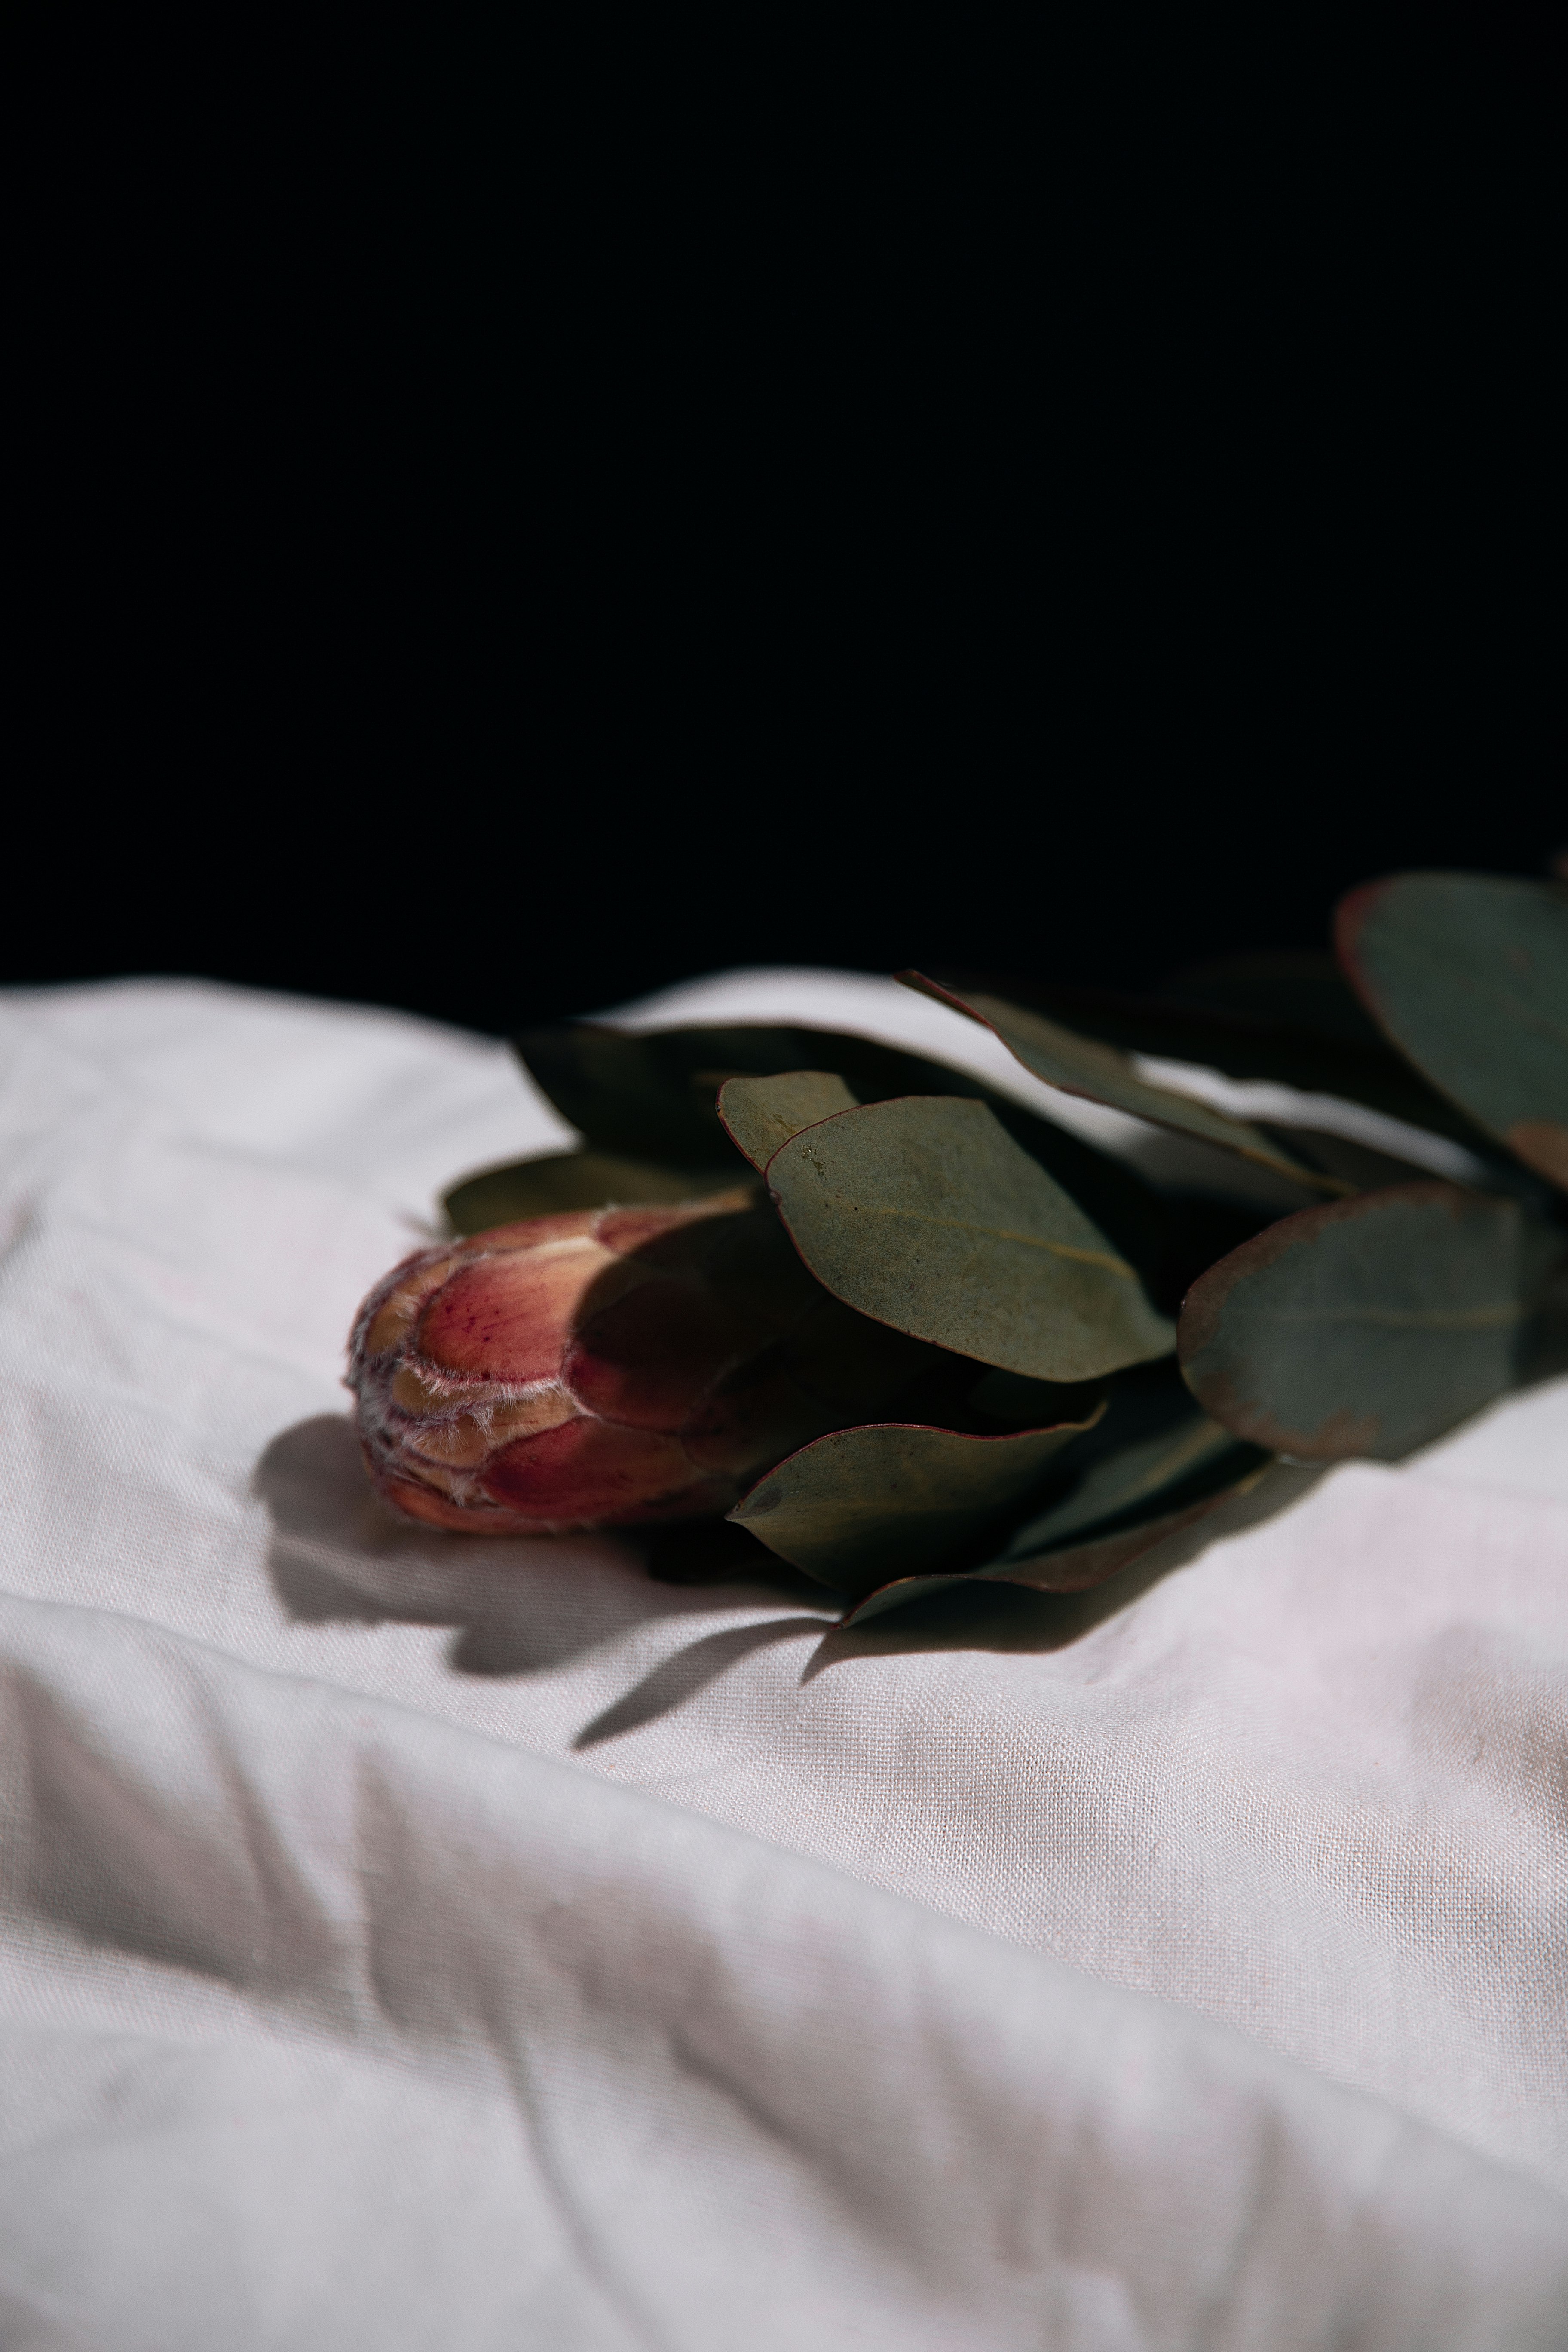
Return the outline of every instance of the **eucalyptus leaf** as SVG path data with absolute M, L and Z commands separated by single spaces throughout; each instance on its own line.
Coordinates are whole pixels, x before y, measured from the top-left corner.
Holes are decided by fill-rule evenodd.
M 1326 1173 L 1342 1179 L 1347 1189 L 1359 1192 L 1381 1189 L 1436 1172 L 1453 1181 L 1463 1181 L 1452 1167 L 1433 1167 L 1424 1159 L 1411 1159 L 1336 1132 L 1297 1127 L 1276 1127 L 1265 1120 L 1259 1122 L 1266 1132 L 1278 1137 L 1293 1153 Z M 1487 1153 L 1484 1179 L 1478 1170 L 1475 1189 L 1516 1189 L 1522 1194 L 1536 1198 L 1540 1189 L 1533 1179 L 1511 1161 L 1505 1175 L 1500 1165 L 1501 1156 L 1477 1129 L 1474 1137 Z
M 957 1584 L 1012 1583 L 1042 1591 L 1074 1592 L 1103 1581 L 1181 1528 L 1187 1527 L 1259 1475 L 1270 1458 L 1261 1448 L 1238 1441 L 1206 1416 L 1185 1388 L 1174 1365 L 1159 1363 L 1133 1370 L 1114 1383 L 1106 1412 L 1065 1455 L 1047 1497 L 1012 1533 L 996 1558 L 976 1570 L 943 1576 L 903 1575 L 862 1599 L 847 1622 L 858 1622 Z
M 717 1090 L 726 1076 L 759 1066 L 732 1043 L 734 1033 L 718 1028 L 633 1034 L 599 1023 L 582 1022 L 526 1034 L 514 1042 L 526 1069 L 558 1110 L 596 1151 L 686 1169 L 703 1166 L 733 1167 L 733 1148 L 713 1116 Z M 801 1067 L 817 1057 L 796 1050 L 781 1066 Z M 754 1033 L 753 1051 L 767 1051 L 761 1040 L 780 1033 Z
M 1197 1498 L 1163 1510 L 1103 1535 L 1092 1536 L 1032 1560 L 992 1567 L 969 1573 L 908 1576 L 877 1588 L 847 1612 L 841 1623 L 854 1626 L 942 1591 L 1009 1584 L 1044 1592 L 1065 1594 L 1085 1591 L 1102 1583 L 1173 1535 L 1196 1523 L 1230 1496 L 1246 1491 L 1258 1478 L 1267 1464 L 1253 1449 L 1232 1448 L 1232 1457 L 1224 1463 L 1224 1478 Z
M 861 1598 L 845 1622 L 854 1623 L 955 1587 L 1010 1583 L 1042 1591 L 1074 1592 L 1103 1581 L 1181 1528 L 1190 1525 L 1260 1473 L 1269 1456 L 1255 1445 L 1239 1442 L 1207 1417 L 1186 1390 L 1174 1365 L 1161 1363 L 1135 1369 L 1114 1383 L 1105 1413 L 1065 1454 L 1045 1499 L 1015 1529 L 995 1558 L 978 1568 L 932 1575 L 906 1572 Z
M 1311 1189 L 1341 1192 L 1349 1188 L 1302 1161 L 1255 1126 L 1231 1118 L 1204 1103 L 1142 1079 L 1121 1051 L 1039 1013 L 983 992 L 957 993 L 916 971 L 897 975 L 908 985 L 991 1029 L 1024 1066 L 1047 1083 L 1236 1153 Z
M 967 1002 L 975 990 L 1045 1016 L 1081 1036 L 1128 1052 L 1194 1065 L 1241 1081 L 1259 1080 L 1356 1103 L 1487 1154 L 1491 1141 L 1457 1106 L 1433 1087 L 1378 1029 L 1330 954 L 1281 953 L 1233 958 L 1198 968 L 1144 995 L 1034 983 L 971 981 L 938 971 L 937 983 Z M 1295 1148 L 1292 1133 L 1277 1134 L 1261 1119 L 1256 1122 L 1268 1141 L 1321 1168 L 1317 1156 Z
M 721 1123 L 736 1145 L 759 1171 L 763 1170 L 776 1150 L 803 1129 L 841 1111 L 857 1107 L 857 1099 L 838 1076 L 808 1069 L 768 1077 L 731 1077 L 720 1089 L 716 1107 Z
M 758 1482 L 728 1516 L 791 1563 L 838 1591 L 868 1590 L 896 1568 L 917 1569 L 951 1556 L 994 1525 L 1038 1479 L 1050 1458 L 1091 1426 L 1103 1404 L 1085 1421 L 1005 1436 L 975 1436 L 933 1427 L 896 1424 L 863 1425 L 829 1433 L 786 1458 Z
M 1305 1462 L 1358 1455 L 1393 1461 L 1439 1435 L 1518 1381 L 1527 1362 L 1533 1320 L 1563 1245 L 1561 1235 L 1521 1203 L 1424 1181 L 1289 1215 L 1237 1249 L 1198 1279 L 1184 1306 L 1179 1339 L 1183 1374 L 1205 1412 L 1237 1435 Z
M 1390 1037 L 1431 1082 L 1534 1171 L 1568 1190 L 1568 894 L 1550 884 L 1460 874 L 1413 873 L 1363 887 L 1342 900 L 1336 917 L 1336 946 L 1347 974 Z
M 1152 1393 L 1119 1389 L 1108 1414 L 1075 1456 L 1072 1482 L 1016 1530 L 993 1566 L 997 1568 L 1026 1561 L 1174 1507 L 1173 1498 L 1207 1490 L 1210 1475 L 1225 1457 L 1245 1453 L 1249 1469 L 1262 1458 L 1256 1448 L 1246 1446 L 1203 1412 L 1172 1367 Z
M 443 1206 L 454 1231 L 465 1236 L 525 1218 L 607 1205 L 661 1204 L 698 1199 L 745 1181 L 731 1155 L 721 1166 L 683 1171 L 591 1150 L 540 1158 L 484 1171 L 464 1180 L 445 1196 Z
M 1063 1382 L 1087 1380 L 1170 1351 L 1173 1328 L 1150 1305 L 1138 1276 L 1076 1203 L 1010 1137 L 984 1104 L 949 1097 L 868 1104 L 822 1121 L 784 1144 L 767 1166 L 768 1186 L 802 1257 L 825 1287 L 865 1315 L 963 1356 L 1037 1379 Z
M 1135 1171 L 968 1074 L 932 1060 L 852 1034 L 805 1027 L 739 1024 L 632 1034 L 592 1023 L 578 1023 L 522 1036 L 516 1049 L 534 1080 L 595 1151 L 676 1167 L 685 1185 L 694 1168 L 735 1169 L 735 1147 L 715 1115 L 717 1095 L 727 1079 L 816 1071 L 836 1074 L 861 1105 L 912 1095 L 959 1097 L 984 1101 L 1015 1140 L 1039 1162 L 1105 1234 L 1115 1251 L 1153 1278 L 1170 1255 L 1170 1216 L 1165 1202 Z

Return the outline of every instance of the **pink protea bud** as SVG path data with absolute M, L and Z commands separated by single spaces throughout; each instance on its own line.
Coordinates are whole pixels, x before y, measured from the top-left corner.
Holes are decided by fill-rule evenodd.
M 367 1465 L 379 1489 L 405 1513 L 443 1528 L 484 1533 L 539 1532 L 721 1514 L 764 1469 L 811 1438 L 848 1423 L 919 1376 L 933 1351 L 842 1308 L 808 1275 L 774 1215 L 748 1188 L 678 1207 L 603 1209 L 535 1218 L 421 1252 L 394 1269 L 363 1302 L 352 1334 L 349 1371 Z

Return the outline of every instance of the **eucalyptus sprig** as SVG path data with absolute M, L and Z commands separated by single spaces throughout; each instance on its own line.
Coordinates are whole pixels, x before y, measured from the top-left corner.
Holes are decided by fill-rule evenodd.
M 831 1030 L 735 1023 L 633 1033 L 595 1022 L 567 1024 L 518 1041 L 528 1072 L 584 1139 L 581 1150 L 483 1172 L 456 1187 L 446 1203 L 458 1234 L 607 1204 L 689 1202 L 729 1192 L 749 1169 L 811 1280 L 849 1314 L 835 1344 L 852 1349 L 862 1323 L 922 1344 L 921 1395 L 944 1410 L 831 1427 L 771 1462 L 728 1510 L 731 1520 L 842 1596 L 857 1622 L 935 1591 L 998 1581 L 1063 1592 L 1098 1582 L 1256 1477 L 1278 1454 L 1305 1463 L 1401 1458 L 1543 1368 L 1550 1301 L 1568 1257 L 1568 892 L 1557 884 L 1412 873 L 1352 892 L 1335 917 L 1336 958 L 1237 958 L 1145 995 L 1011 988 L 907 972 L 901 980 L 988 1028 L 1034 1077 L 1266 1171 L 1306 1204 L 1284 1214 L 1238 1208 L 1231 1186 L 1163 1183 L 1008 1095 L 941 1062 Z M 1384 1122 L 1376 1150 L 1317 1127 L 1231 1115 L 1152 1074 L 1163 1059 L 1362 1106 Z M 1431 1150 L 1402 1161 L 1397 1135 L 1413 1128 L 1441 1142 L 1465 1180 L 1434 1179 Z

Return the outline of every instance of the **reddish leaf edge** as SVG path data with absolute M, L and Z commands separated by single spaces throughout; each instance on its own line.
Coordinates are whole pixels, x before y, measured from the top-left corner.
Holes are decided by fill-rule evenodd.
M 967 1097 L 942 1096 L 937 1097 L 910 1095 L 885 1098 L 877 1104 L 858 1104 L 809 1123 L 785 1140 L 770 1157 L 761 1172 L 769 1201 L 779 1219 L 781 1224 L 804 1265 L 825 1291 L 870 1321 L 876 1322 L 906 1337 L 919 1338 L 922 1335 L 910 1331 L 909 1327 L 847 1298 L 841 1291 L 836 1290 L 812 1263 L 795 1231 L 779 1194 L 769 1180 L 773 1164 L 784 1150 L 789 1149 L 805 1136 L 842 1119 L 849 1118 L 863 1110 L 879 1108 L 886 1103 L 916 1102 L 935 1102 L 943 1103 L 958 1099 L 981 1101 L 983 1108 L 989 1108 L 982 1096 Z M 1147 1283 L 1135 1265 L 1119 1256 L 1108 1242 L 1108 1250 L 1123 1274 L 1144 1288 L 1147 1296 Z M 969 1360 L 995 1369 L 1005 1370 L 1009 1368 L 996 1366 L 991 1358 L 968 1355 L 966 1350 L 947 1347 L 943 1352 L 964 1357 Z M 881 1423 L 863 1426 L 927 1426 L 922 1424 Z M 1109 1379 L 1114 1376 L 1114 1371 L 1099 1376 Z M 1163 1360 L 1163 1357 L 1139 1360 Z M 1050 1427 L 1069 1425 L 1065 1423 L 1045 1425 Z M 1166 1355 L 1173 1351 L 1173 1345 L 1165 1350 Z M 1007 1434 L 1041 1433 L 1015 1432 Z M 938 1342 L 927 1341 L 929 1345 L 942 1345 Z M 1118 1366 L 1115 1370 L 1126 1370 L 1127 1366 Z M 1162 1318 L 1169 1323 L 1170 1318 L 1166 1316 Z

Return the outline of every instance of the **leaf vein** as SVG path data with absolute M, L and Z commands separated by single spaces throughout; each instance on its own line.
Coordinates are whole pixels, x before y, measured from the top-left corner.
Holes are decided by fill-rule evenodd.
M 1494 1328 L 1523 1320 L 1531 1309 L 1521 1304 L 1505 1305 L 1465 1309 L 1408 1309 L 1357 1307 L 1283 1312 L 1268 1319 L 1289 1324 L 1364 1323 L 1390 1328 L 1456 1330 Z
M 861 1202 L 855 1204 L 863 1213 L 910 1222 L 1019 1244 L 1087 1264 L 1095 1265 L 1129 1280 L 1137 1280 L 1133 1267 L 1110 1253 L 1063 1243 L 1016 1230 L 973 1223 L 967 1220 L 942 1218 L 917 1210 Z

